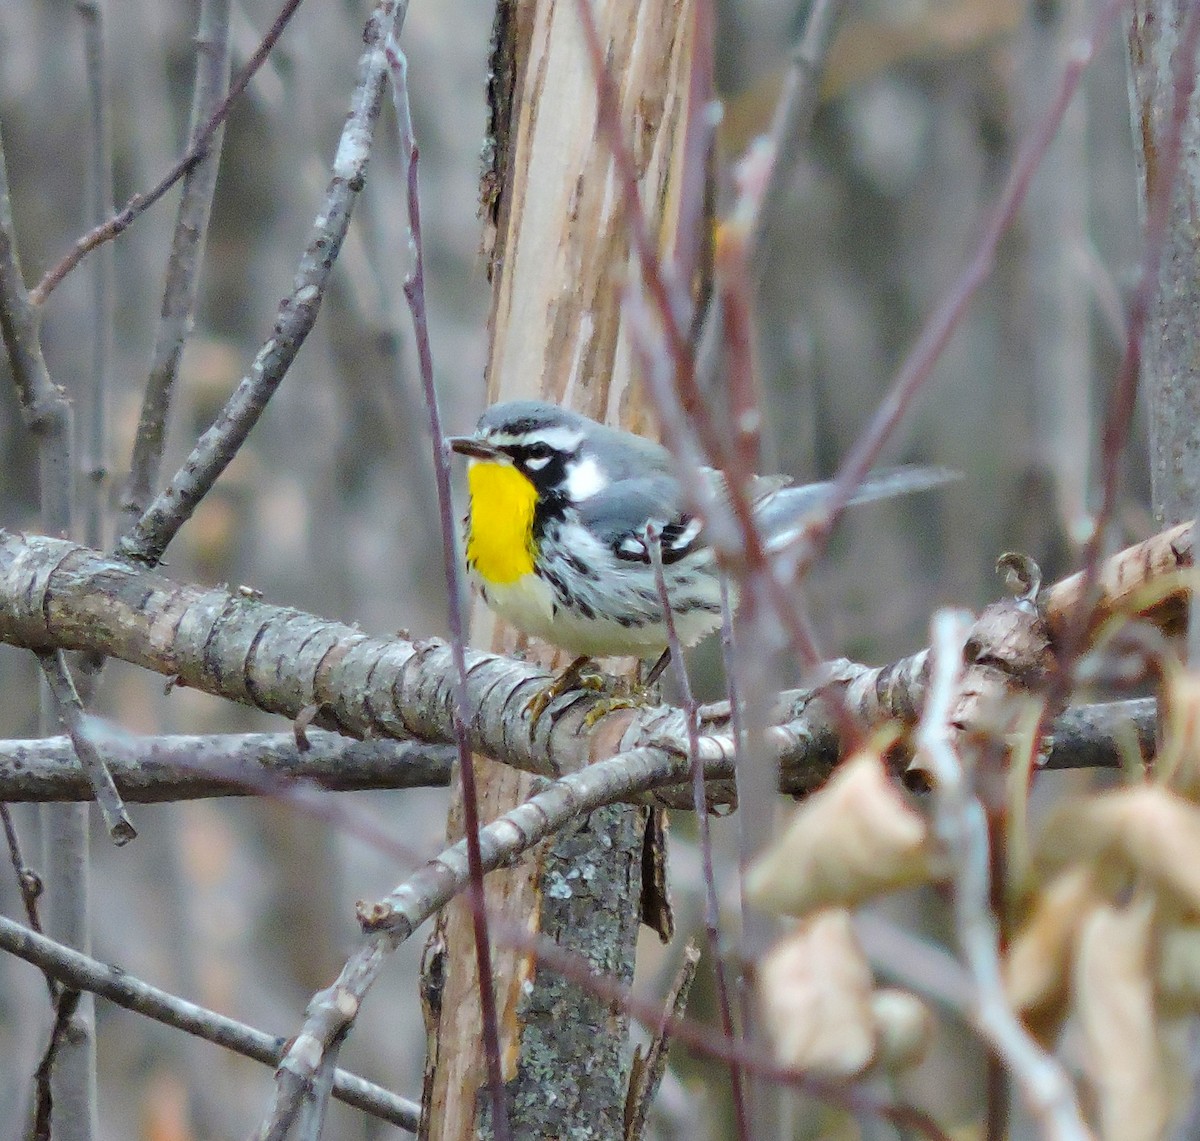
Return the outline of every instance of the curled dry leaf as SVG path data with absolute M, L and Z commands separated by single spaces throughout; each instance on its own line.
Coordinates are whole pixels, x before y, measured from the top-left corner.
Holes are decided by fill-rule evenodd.
M 929 881 L 934 877 L 933 845 L 925 819 L 907 803 L 875 753 L 864 751 L 849 759 L 823 788 L 798 808 L 782 838 L 750 869 L 746 884 L 748 898 L 757 906 L 777 913 L 801 916 L 819 907 L 833 905 L 852 906 L 884 892 Z
M 1162 711 L 1162 744 L 1155 761 L 1155 774 L 1159 780 L 1193 801 L 1200 799 L 1200 674 L 1178 670 L 1168 675 L 1163 686 L 1160 704 Z
M 1200 1010 L 1200 927 L 1189 925 L 1167 929 L 1163 934 L 1160 942 L 1158 966 L 1158 982 L 1160 999 L 1165 1008 L 1174 1014 Z
M 1144 785 L 1101 794 L 1066 806 L 1050 818 L 1038 851 L 1043 866 L 1057 867 L 1088 860 L 1095 862 L 1099 871 L 1110 873 L 1140 872 L 1190 910 L 1200 910 L 1200 809 L 1164 787 Z
M 1125 906 L 1098 903 L 1082 922 L 1074 971 L 1075 1008 L 1085 1044 L 1087 1077 L 1094 1093 L 1102 1138 L 1106 1141 L 1159 1141 L 1165 1135 L 1170 1109 L 1163 1055 L 1157 1031 L 1153 976 L 1155 899 L 1144 891 Z
M 1100 899 L 1092 869 L 1084 865 L 1076 865 L 1067 869 L 1051 880 L 1037 896 L 1027 918 L 1012 941 L 1005 964 L 1006 989 L 1013 1007 L 1025 1020 L 1034 1034 L 1045 1044 L 1052 1043 L 1067 1012 L 1071 961 L 1079 925 L 1083 918 Z
M 892 1073 L 913 1067 L 924 1058 L 932 1041 L 934 1030 L 933 1017 L 927 1006 L 918 998 L 909 992 L 893 988 L 882 988 L 871 994 L 870 1003 L 877 1036 L 877 1064 Z
M 771 949 L 758 968 L 758 994 L 764 1022 L 776 1061 L 782 1066 L 797 1069 L 828 1079 L 849 1079 L 861 1073 L 873 1062 L 876 1046 L 875 1019 L 871 1004 L 872 977 L 866 959 L 854 936 L 849 913 L 842 909 L 829 909 L 815 913 Z

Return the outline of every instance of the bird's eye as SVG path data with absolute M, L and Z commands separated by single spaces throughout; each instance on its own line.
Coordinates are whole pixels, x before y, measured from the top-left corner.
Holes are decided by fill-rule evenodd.
M 527 446 L 526 451 L 527 457 L 531 459 L 547 459 L 551 456 L 552 452 L 551 448 L 546 443 L 536 442 Z

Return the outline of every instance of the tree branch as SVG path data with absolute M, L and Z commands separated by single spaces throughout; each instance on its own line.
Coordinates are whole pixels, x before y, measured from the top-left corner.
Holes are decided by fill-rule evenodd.
M 0 915 L 0 948 L 26 960 L 71 989 L 90 991 L 121 1006 L 265 1064 L 275 1066 L 283 1054 L 283 1040 L 189 1002 L 135 978 L 123 970 L 73 950 Z M 341 1069 L 334 1076 L 333 1097 L 410 1131 L 415 1131 L 420 1107 Z
M 365 36 L 367 46 L 360 63 L 360 75 L 333 164 L 332 177 L 299 265 L 291 292 L 280 304 L 274 329 L 214 423 L 200 437 L 187 460 L 118 545 L 123 555 L 150 564 L 157 563 L 172 539 L 235 456 L 264 411 L 315 322 L 325 288 L 348 227 L 352 209 L 363 186 L 387 74 L 382 42 L 392 27 L 397 35 L 407 13 L 407 1 L 385 0 L 370 18 Z
M 67 541 L 0 531 L 0 641 L 36 650 L 72 649 L 114 656 L 205 692 L 293 719 L 310 706 L 318 707 L 317 724 L 352 737 L 452 743 L 451 692 L 453 672 L 449 649 L 439 641 L 418 642 L 369 636 L 354 628 L 228 591 L 184 585 Z M 687 749 L 685 714 L 670 706 L 611 712 L 588 729 L 586 719 L 601 697 L 583 692 L 565 695 L 531 728 L 524 706 L 547 682 L 546 672 L 514 659 L 469 651 L 466 655 L 469 715 L 466 727 L 472 749 L 521 770 L 550 778 L 582 768 L 624 749 L 646 746 L 667 772 Z M 836 716 L 818 689 L 781 694 L 765 744 L 780 767 L 779 788 L 800 795 L 820 785 L 838 759 L 840 741 Z M 1132 724 L 1144 752 L 1153 738 L 1153 702 L 1140 702 L 1071 711 L 1054 724 L 1046 767 L 1117 766 Z M 886 667 L 872 668 L 842 661 L 828 666 L 826 687 L 837 687 L 864 722 L 914 721 L 923 700 L 925 652 Z M 697 741 L 711 804 L 731 801 L 734 747 L 726 707 L 701 710 L 707 730 Z M 135 777 L 124 758 L 116 756 L 114 776 L 131 799 L 163 799 L 173 795 L 167 787 Z M 10 755 L 0 749 L 0 791 L 22 786 L 25 753 L 18 742 Z M 196 778 L 172 767 L 168 738 L 155 766 L 163 780 L 186 783 Z M 653 803 L 691 808 L 689 787 L 653 793 Z M 63 795 L 61 777 L 46 785 L 30 787 L 29 800 Z M 1190 566 L 1191 548 L 1175 539 L 1171 567 Z M 1112 577 L 1112 598 L 1130 590 L 1129 573 Z M 1051 615 L 1061 589 L 1069 597 L 1072 579 L 1049 591 Z M 319 779 L 320 762 L 314 760 L 304 775 Z M 1114 557 L 1118 565 L 1145 544 Z M 394 786 L 404 786 L 408 778 L 397 773 Z
M 139 737 L 114 730 L 91 718 L 92 733 L 105 745 L 110 771 L 120 793 L 130 803 L 158 803 L 209 797 L 255 795 L 280 782 L 310 782 L 333 792 L 447 786 L 455 751 L 449 746 L 397 740 L 359 741 L 326 731 L 308 731 L 308 748 L 300 749 L 292 733 L 268 733 Z M 69 737 L 0 741 L 0 803 L 90 800 L 92 789 L 79 764 Z

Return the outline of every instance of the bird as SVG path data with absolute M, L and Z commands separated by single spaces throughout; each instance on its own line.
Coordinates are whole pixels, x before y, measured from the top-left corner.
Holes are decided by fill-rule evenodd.
M 679 645 L 689 647 L 718 628 L 722 619 L 720 570 L 701 517 L 693 513 L 670 452 L 662 445 L 548 402 L 519 400 L 495 404 L 484 412 L 473 434 L 447 438 L 452 451 L 466 457 L 469 504 L 463 526 L 467 574 L 488 607 L 518 629 L 576 656 L 564 675 L 577 676 L 589 659 L 620 656 L 658 659 L 649 679 L 654 681 L 669 658 L 669 636 L 652 554 L 650 533 L 657 533 L 663 578 Z M 748 492 L 767 551 L 778 549 L 799 533 L 803 520 L 831 494 L 832 482 L 791 486 L 785 477 L 754 477 Z M 855 503 L 928 489 L 956 477 L 943 469 L 910 466 L 872 474 L 850 500 Z M 716 494 L 723 494 L 724 476 L 716 469 L 702 468 L 699 475 Z

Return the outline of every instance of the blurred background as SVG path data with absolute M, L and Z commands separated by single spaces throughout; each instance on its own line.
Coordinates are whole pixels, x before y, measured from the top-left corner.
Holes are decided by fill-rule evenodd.
M 770 467 L 804 479 L 829 475 L 864 425 L 932 308 L 967 264 L 1014 156 L 1059 85 L 1069 43 L 1091 14 L 1078 0 L 1021 5 L 1012 0 L 854 0 L 830 59 L 824 98 L 783 212 L 764 245 L 759 352 Z M 862 510 L 843 525 L 814 579 L 815 616 L 825 653 L 879 663 L 921 647 L 932 608 L 948 602 L 977 608 L 1000 591 L 992 564 L 1007 549 L 1030 553 L 1051 579 L 1065 572 L 1085 530 L 1099 417 L 1121 341 L 1121 305 L 1137 256 L 1137 200 L 1121 37 L 1096 59 L 995 268 L 885 460 L 933 462 L 962 471 L 964 481 L 944 492 Z M 445 610 L 429 454 L 400 289 L 407 257 L 392 115 L 386 106 L 366 187 L 315 330 L 248 444 L 167 553 L 167 573 L 181 580 L 252 585 L 274 601 L 382 632 L 445 633 Z M 230 800 L 132 808 L 140 839 L 121 850 L 93 836 L 94 953 L 150 981 L 276 1034 L 294 1032 L 309 994 L 330 981 L 356 938 L 353 901 L 380 896 L 443 843 L 446 791 L 349 795 L 412 851 L 409 863 L 273 803 Z M 164 471 L 173 472 L 268 336 L 321 198 L 356 74 L 366 2 L 305 4 L 228 123 L 196 324 L 184 365 Z M 403 36 L 421 165 L 430 316 L 436 371 L 448 431 L 468 431 L 483 405 L 488 301 L 476 207 L 492 4 L 484 0 L 413 0 Z M 88 119 L 79 14 L 69 0 L 11 0 L 0 7 L 0 114 L 25 277 L 33 283 L 84 230 Z M 101 1003 L 98 1011 L 102 1138 L 184 1139 L 242 1137 L 263 1112 L 270 1071 Z M 129 0 L 106 7 L 118 202 L 156 182 L 182 149 L 190 106 L 196 6 Z M 176 197 L 172 193 L 116 242 L 116 363 L 108 450 L 111 541 L 154 337 Z M 791 0 L 718 0 L 718 83 L 725 102 L 720 171 L 765 129 L 805 8 Z M 419 1097 L 425 1040 L 415 988 L 421 933 L 403 948 L 365 1007 L 341 1063 L 410 1097 Z M 136 733 L 284 730 L 283 723 L 110 663 L 99 709 Z M 13 1120 L 43 1040 L 45 985 L 34 969 L 0 956 L 0 1122 Z M 89 262 L 50 297 L 42 337 L 52 377 L 73 391 L 91 366 Z M 35 454 L 8 382 L 0 383 L 0 526 L 38 530 Z M 0 736 L 35 735 L 38 690 L 32 658 L 0 646 Z M 952 1120 L 970 1120 L 969 1086 L 947 1078 L 975 1061 L 952 1044 L 917 1076 L 914 1097 Z M 277 13 L 269 0 L 235 3 L 234 67 L 241 66 Z M 685 837 L 675 842 L 674 885 L 682 928 L 698 915 L 696 861 Z M 1149 533 L 1138 439 L 1120 523 L 1126 537 Z M 329 1137 L 401 1135 L 335 1106 Z M 669 1080 L 660 1136 L 670 1136 L 671 1107 L 706 1095 Z M 695 664 L 705 693 L 719 689 L 712 648 L 701 647 Z M 37 863 L 36 812 L 18 814 L 29 857 Z M 19 914 L 12 877 L 0 875 L 0 908 Z M 649 988 L 661 964 L 648 956 Z

